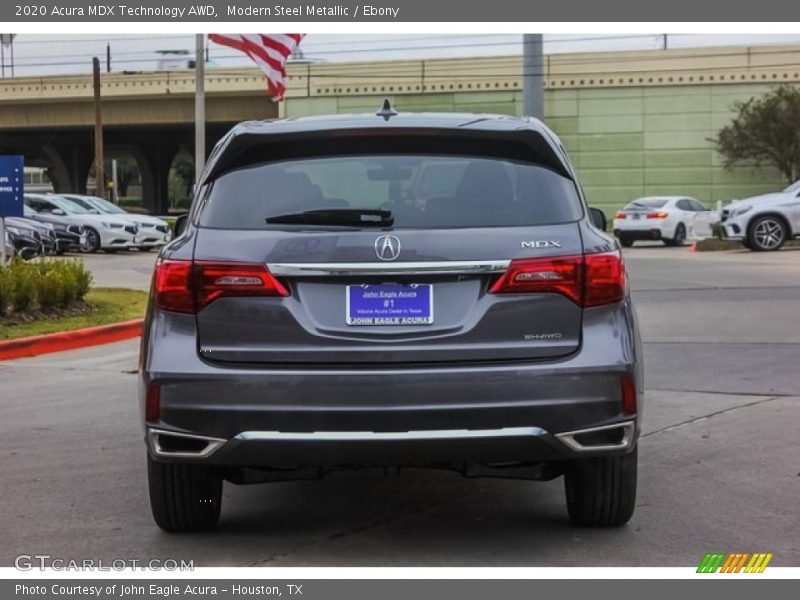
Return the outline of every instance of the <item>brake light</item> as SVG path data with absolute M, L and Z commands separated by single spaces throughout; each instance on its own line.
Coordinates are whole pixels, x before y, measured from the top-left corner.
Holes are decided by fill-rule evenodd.
M 651 219 L 663 219 L 668 218 L 669 214 L 665 212 L 650 212 L 646 214 L 646 218 Z
M 581 289 L 581 273 L 583 260 L 581 256 L 527 259 L 513 260 L 506 271 L 490 288 L 490 293 L 542 293 L 553 292 L 562 294 L 580 305 Z
M 627 215 L 626 214 L 625 212 L 621 212 L 621 211 L 615 213 L 615 219 L 625 219 Z
M 624 298 L 626 290 L 626 278 L 623 261 L 618 251 L 581 256 L 554 257 L 531 259 L 517 259 L 512 261 L 508 268 L 494 283 L 489 289 L 489 293 L 560 293 L 583 307 L 595 307 L 619 301 Z
M 637 410 L 637 395 L 634 380 L 628 375 L 622 375 L 621 382 L 622 407 L 624 414 L 636 414 Z
M 157 422 L 160 417 L 160 385 L 151 382 L 147 386 L 146 392 L 145 413 L 145 422 Z
M 157 307 L 169 311 L 183 313 L 194 313 L 194 300 L 191 285 L 191 279 L 192 265 L 191 261 L 167 260 L 161 259 L 156 264 L 153 283 L 154 289 L 154 302 Z
M 196 299 L 198 311 L 220 297 L 231 296 L 288 296 L 289 292 L 269 271 L 264 264 L 256 263 L 232 263 L 196 261 L 194 265 L 196 288 Z
M 625 297 L 627 282 L 623 260 L 618 252 L 611 252 L 607 253 L 591 254 L 585 256 L 585 278 L 583 306 L 588 307 L 600 306 L 620 301 Z
M 288 296 L 289 292 L 269 271 L 265 264 L 254 263 L 169 260 L 160 260 L 156 266 L 154 278 L 154 294 L 156 306 L 164 310 L 182 313 L 193 314 L 201 310 L 218 298 L 236 296 Z

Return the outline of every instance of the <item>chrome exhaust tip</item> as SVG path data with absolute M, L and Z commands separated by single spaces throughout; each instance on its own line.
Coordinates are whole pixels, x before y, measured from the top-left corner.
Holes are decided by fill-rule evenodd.
M 200 459 L 209 457 L 227 442 L 227 440 L 219 438 L 148 428 L 147 433 L 147 439 L 153 455 L 157 457 L 174 458 L 191 458 Z
M 627 422 L 555 434 L 556 438 L 573 451 L 582 453 L 629 449 L 635 441 L 636 425 L 634 421 Z

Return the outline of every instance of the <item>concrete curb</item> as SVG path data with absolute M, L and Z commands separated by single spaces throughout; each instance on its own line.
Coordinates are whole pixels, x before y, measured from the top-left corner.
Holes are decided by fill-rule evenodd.
M 63 332 L 0 341 L 0 361 L 35 356 L 43 354 L 93 346 L 130 339 L 140 336 L 143 328 L 143 318 L 127 321 Z

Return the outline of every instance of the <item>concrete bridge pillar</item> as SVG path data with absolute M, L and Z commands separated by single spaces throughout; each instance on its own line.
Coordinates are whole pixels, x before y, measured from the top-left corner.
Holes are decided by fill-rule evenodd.
M 138 164 L 142 179 L 142 198 L 143 206 L 153 214 L 166 214 L 169 207 L 169 188 L 168 181 L 169 173 L 173 160 L 179 149 L 179 145 L 165 144 L 140 145 L 131 149 L 133 156 Z
M 72 193 L 85 194 L 87 178 L 93 162 L 92 150 L 88 146 L 70 145 L 47 145 L 42 150 L 42 166 L 47 167 L 47 174 L 51 181 L 56 193 Z

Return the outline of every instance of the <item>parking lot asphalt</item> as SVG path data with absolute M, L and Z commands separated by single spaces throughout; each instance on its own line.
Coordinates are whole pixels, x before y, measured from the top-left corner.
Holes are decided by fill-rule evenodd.
M 0 471 L 3 487 L 0 509 L 0 566 L 12 565 L 16 554 L 44 554 L 67 559 L 193 559 L 196 566 L 579 566 L 696 566 L 705 552 L 774 552 L 774 566 L 800 566 L 800 543 L 796 525 L 800 493 L 800 446 L 797 442 L 800 419 L 800 251 L 707 253 L 654 246 L 635 246 L 626 255 L 645 344 L 646 398 L 640 453 L 640 480 L 636 514 L 626 527 L 608 530 L 575 528 L 567 520 L 561 479 L 546 483 L 462 478 L 447 472 L 407 470 L 391 477 L 375 471 L 341 472 L 321 481 L 226 487 L 222 519 L 216 532 L 168 536 L 151 523 L 147 498 L 144 451 L 135 397 L 136 341 L 0 364 Z M 147 288 L 154 254 L 88 257 L 97 284 Z

